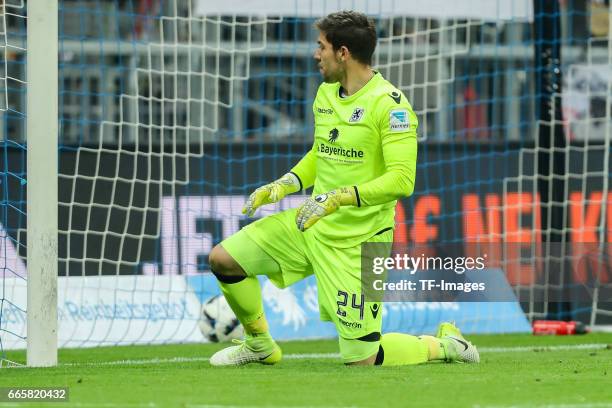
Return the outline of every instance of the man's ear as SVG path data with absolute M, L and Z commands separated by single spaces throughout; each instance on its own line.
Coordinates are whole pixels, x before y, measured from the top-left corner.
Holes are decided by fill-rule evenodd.
M 339 51 L 340 54 L 339 55 L 342 61 L 346 61 L 350 55 L 350 52 L 346 46 L 341 46 L 338 51 Z

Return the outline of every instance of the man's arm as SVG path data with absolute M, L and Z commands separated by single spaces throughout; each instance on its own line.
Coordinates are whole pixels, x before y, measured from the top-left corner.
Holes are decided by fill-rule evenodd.
M 357 194 L 357 206 L 363 206 L 378 205 L 404 197 L 410 196 L 414 190 L 416 172 L 417 146 L 416 134 L 411 134 L 407 137 L 393 140 L 383 144 L 382 149 L 387 171 L 382 175 L 366 183 L 356 186 Z
M 391 98 L 384 98 L 377 113 L 383 157 L 385 162 L 386 172 L 382 175 L 370 181 L 356 187 L 359 197 L 359 205 L 364 206 L 378 205 L 412 195 L 414 189 L 416 174 L 417 148 L 417 136 L 418 120 L 411 106 L 405 101 L 405 97 L 401 94 L 400 98 L 401 104 L 396 101 L 391 102 Z
M 313 146 L 299 162 L 292 168 L 291 173 L 297 176 L 300 182 L 300 191 L 308 188 L 313 186 L 316 176 L 316 153 L 314 143 Z

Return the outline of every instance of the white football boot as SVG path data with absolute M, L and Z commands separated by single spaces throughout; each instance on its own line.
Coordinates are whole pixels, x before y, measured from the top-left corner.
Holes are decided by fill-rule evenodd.
M 465 339 L 458 328 L 453 323 L 445 322 L 439 325 L 438 331 L 436 336 L 441 339 L 446 351 L 447 357 L 446 362 L 480 363 L 479 352 L 473 344 Z
M 262 351 L 255 351 L 248 347 L 246 342 L 244 341 L 234 339 L 233 341 L 236 345 L 225 348 L 215 353 L 209 360 L 210 364 L 214 366 L 238 366 L 253 363 L 267 364 L 269 365 L 274 364 L 280 361 L 282 357 L 281 349 L 274 343 L 272 348 Z

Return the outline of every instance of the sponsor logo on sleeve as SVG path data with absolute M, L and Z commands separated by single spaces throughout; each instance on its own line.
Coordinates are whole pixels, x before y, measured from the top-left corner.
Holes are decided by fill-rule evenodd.
M 325 114 L 330 115 L 334 113 L 333 109 L 329 108 L 327 108 L 317 107 L 316 109 L 318 113 L 323 114 Z
M 410 126 L 409 120 L 408 109 L 396 109 L 389 112 L 390 118 L 389 116 L 390 130 L 393 131 L 403 131 L 408 130 Z

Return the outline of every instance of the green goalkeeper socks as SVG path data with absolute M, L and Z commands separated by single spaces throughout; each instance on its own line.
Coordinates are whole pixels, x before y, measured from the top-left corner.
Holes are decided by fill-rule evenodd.
M 383 366 L 414 365 L 436 360 L 446 360 L 446 354 L 440 340 L 432 336 L 415 336 L 399 333 L 386 333 L 381 338 L 381 344 L 384 354 Z
M 250 276 L 236 283 L 225 283 L 219 282 L 221 290 L 238 319 L 242 324 L 245 330 L 246 336 L 256 337 L 259 335 L 269 335 L 269 330 L 267 321 L 264 314 L 260 283 L 256 277 Z

